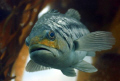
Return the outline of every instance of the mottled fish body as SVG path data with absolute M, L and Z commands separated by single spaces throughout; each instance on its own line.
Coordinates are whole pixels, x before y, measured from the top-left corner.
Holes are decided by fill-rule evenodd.
M 46 69 L 53 68 L 60 69 L 64 75 L 69 76 L 75 76 L 76 74 L 74 70 L 74 68 L 82 71 L 90 73 L 92 72 L 96 72 L 97 70 L 95 67 L 88 63 L 83 60 L 85 56 L 94 56 L 96 51 L 106 50 L 111 48 L 115 41 L 111 33 L 110 32 L 100 31 L 90 33 L 88 29 L 80 22 L 80 17 L 79 12 L 73 9 L 69 9 L 65 14 L 62 14 L 55 10 L 52 10 L 43 15 L 42 17 L 38 19 L 38 20 L 34 26 L 30 34 L 26 39 L 26 45 L 29 46 L 30 57 L 31 59 L 28 63 L 26 67 L 26 70 L 30 72 L 38 71 Z

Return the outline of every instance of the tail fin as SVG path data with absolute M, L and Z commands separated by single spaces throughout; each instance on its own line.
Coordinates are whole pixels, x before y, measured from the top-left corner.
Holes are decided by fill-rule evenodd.
M 113 37 L 111 32 L 99 31 L 95 32 L 93 32 L 82 37 L 74 41 L 75 47 L 76 50 L 87 51 L 96 51 L 107 50 L 112 48 L 112 45 L 116 44 L 115 43 L 115 38 Z

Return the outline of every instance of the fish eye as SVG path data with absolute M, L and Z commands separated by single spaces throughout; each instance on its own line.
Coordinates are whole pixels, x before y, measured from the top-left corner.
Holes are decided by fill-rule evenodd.
M 54 40 L 55 38 L 55 33 L 52 31 L 51 30 L 48 34 L 48 36 L 50 40 Z

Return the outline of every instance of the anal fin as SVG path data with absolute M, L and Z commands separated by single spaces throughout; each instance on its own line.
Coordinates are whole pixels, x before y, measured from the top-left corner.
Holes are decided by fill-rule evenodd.
M 72 68 L 66 68 L 68 69 L 63 69 L 61 70 L 64 75 L 72 77 L 76 76 L 75 70 Z
M 94 57 L 95 56 L 95 52 L 91 51 L 87 52 L 86 56 L 90 56 Z

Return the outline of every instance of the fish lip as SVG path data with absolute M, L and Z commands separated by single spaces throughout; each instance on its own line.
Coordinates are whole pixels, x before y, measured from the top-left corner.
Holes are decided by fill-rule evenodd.
M 51 52 L 48 48 L 49 47 L 43 46 L 45 45 L 36 44 L 31 46 L 30 45 L 29 51 L 30 55 L 32 52 L 43 50 L 45 50 Z
M 40 51 L 40 50 L 33 51 L 36 49 L 40 49 L 40 48 L 45 50 L 46 51 L 51 52 L 51 54 L 55 57 L 59 57 L 59 53 L 55 48 L 51 48 L 47 46 L 39 44 L 33 44 L 35 45 L 31 45 L 29 48 L 29 52 L 30 54 L 34 54 L 35 52 Z M 42 51 L 43 50 L 41 50 L 41 51 Z

